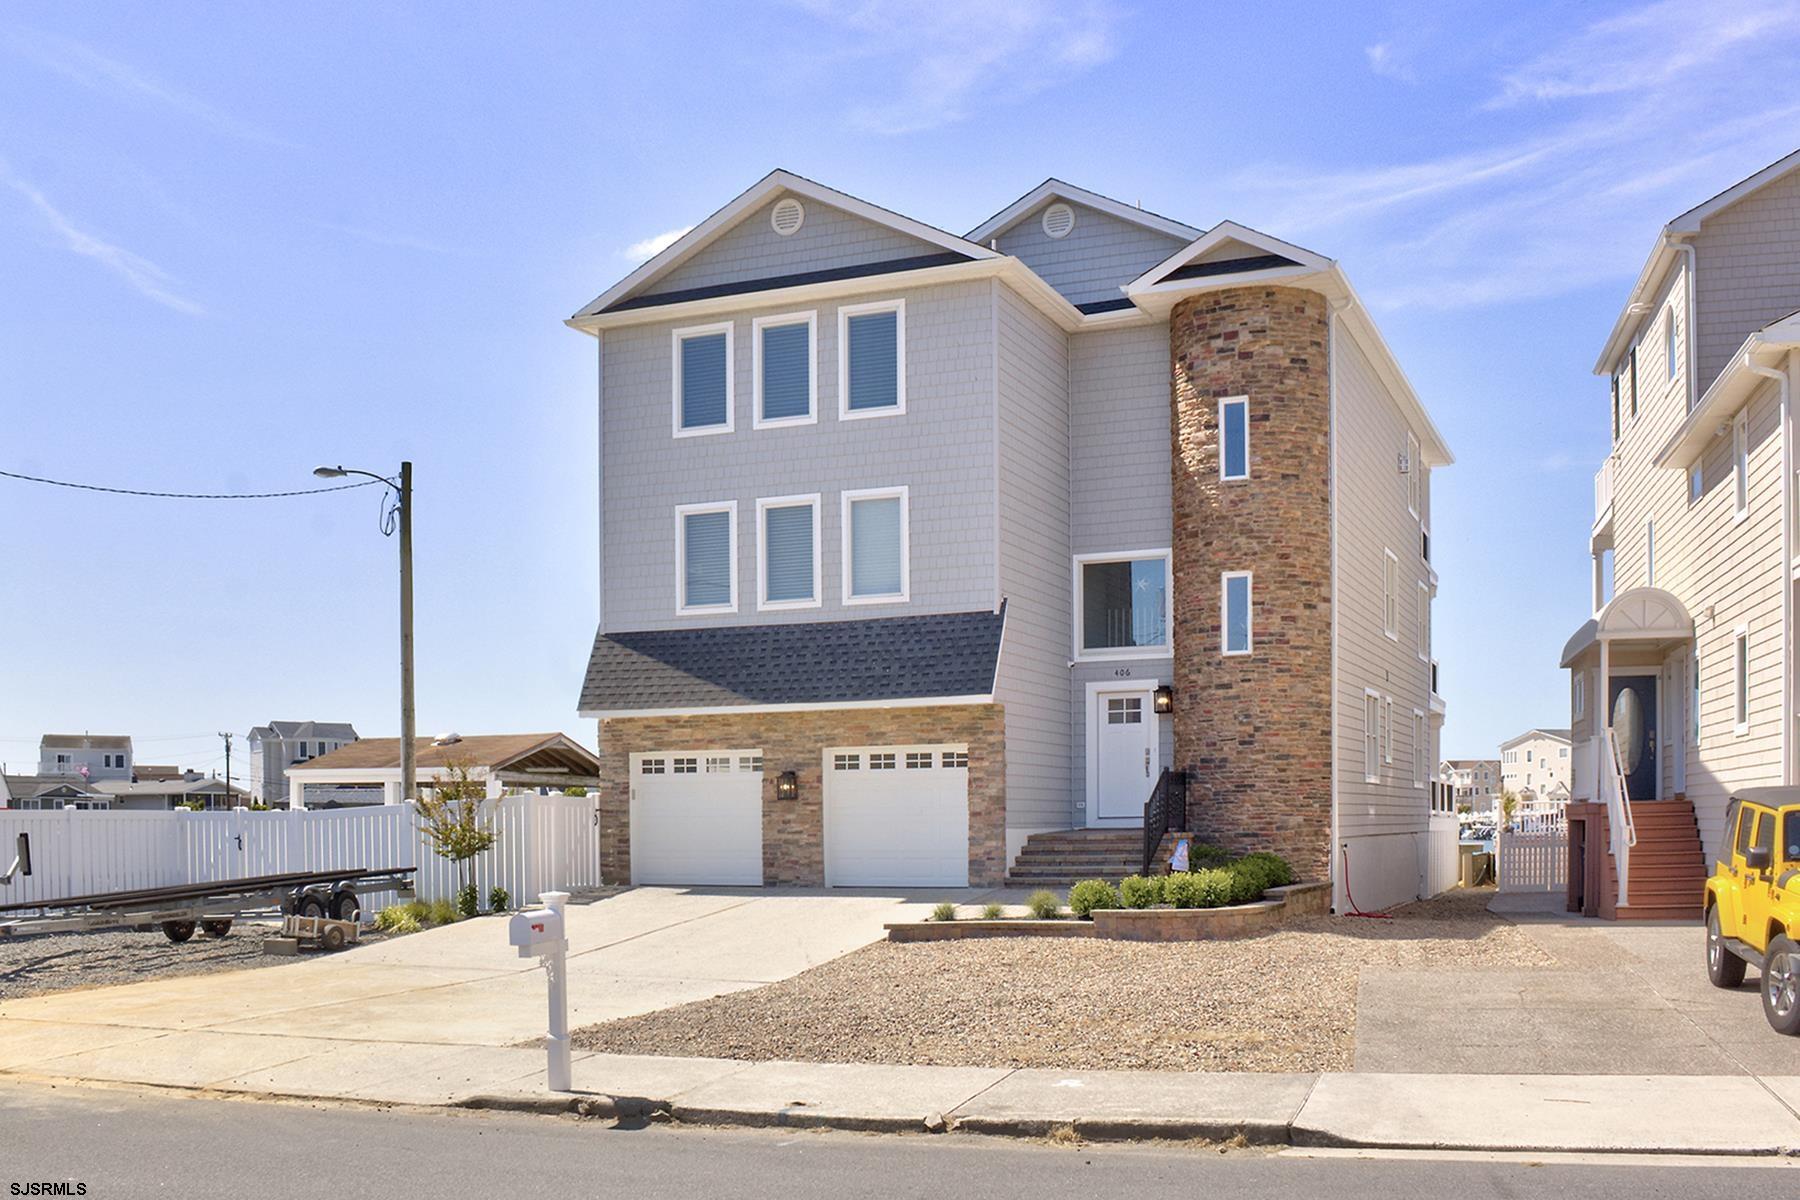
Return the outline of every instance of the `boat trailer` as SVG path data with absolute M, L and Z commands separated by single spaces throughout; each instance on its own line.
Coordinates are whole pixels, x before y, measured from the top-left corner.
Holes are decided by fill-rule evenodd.
M 210 937 L 225 937 L 235 919 L 269 915 L 271 908 L 282 916 L 352 922 L 360 920 L 361 910 L 357 892 L 395 891 L 404 896 L 413 895 L 415 867 L 375 869 L 360 867 L 270 875 L 0 904 L 0 936 L 158 926 L 171 943 L 185 943 L 198 931 Z M 0 884 L 10 884 L 15 876 L 32 874 L 29 835 L 21 832 L 13 865 L 0 878 Z

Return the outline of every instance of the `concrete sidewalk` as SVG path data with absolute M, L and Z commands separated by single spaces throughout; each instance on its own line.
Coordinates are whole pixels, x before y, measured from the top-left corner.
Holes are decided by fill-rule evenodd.
M 659 1116 L 696 1125 L 818 1127 L 885 1132 L 920 1132 L 943 1125 L 962 1132 L 1037 1137 L 1065 1127 L 1087 1140 L 1229 1138 L 1242 1134 L 1251 1143 L 1423 1150 L 1770 1155 L 1800 1154 L 1800 1077 L 1176 1073 L 763 1062 L 576 1053 L 574 1093 L 549 1093 L 545 1087 L 541 1050 L 256 1036 L 210 1030 L 166 1031 L 78 1026 L 13 1019 L 0 1024 L 0 1073 L 41 1081 L 112 1082 L 256 1096 L 378 1104 L 469 1107 L 627 1117 Z

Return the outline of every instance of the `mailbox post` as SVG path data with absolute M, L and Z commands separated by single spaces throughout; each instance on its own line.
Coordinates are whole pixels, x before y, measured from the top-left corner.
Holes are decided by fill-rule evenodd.
M 568 947 L 564 923 L 564 910 L 569 894 L 561 892 L 544 892 L 538 897 L 543 907 L 514 914 L 510 924 L 510 941 L 519 951 L 519 957 L 541 957 L 547 975 L 548 989 L 547 1082 L 550 1090 L 564 1093 L 572 1090 L 571 1048 L 569 1039 L 566 960 Z

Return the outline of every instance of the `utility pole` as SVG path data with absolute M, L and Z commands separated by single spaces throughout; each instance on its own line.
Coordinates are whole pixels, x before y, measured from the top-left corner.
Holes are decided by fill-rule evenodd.
M 224 739 L 225 755 L 225 769 L 226 799 L 229 803 L 233 799 L 231 784 L 231 762 L 232 732 L 220 732 L 219 735 Z M 230 806 L 235 808 L 235 803 Z
M 416 796 L 416 762 L 414 684 L 412 525 L 411 516 L 412 462 L 402 461 L 399 475 L 399 512 L 401 683 L 401 741 L 402 803 L 410 804 Z

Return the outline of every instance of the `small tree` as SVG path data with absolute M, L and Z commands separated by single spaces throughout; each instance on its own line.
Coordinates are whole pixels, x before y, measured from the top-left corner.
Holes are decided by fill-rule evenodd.
M 1503 829 L 1510 829 L 1518 806 L 1519 800 L 1518 796 L 1510 790 L 1503 790 L 1500 795 L 1499 805 Z
M 462 888 L 474 887 L 472 858 L 494 846 L 498 835 L 492 824 L 481 817 L 480 804 L 485 797 L 485 785 L 470 776 L 470 763 L 459 760 L 445 764 L 445 773 L 436 777 L 431 788 L 421 791 L 414 801 L 418 812 L 420 829 L 438 855 L 457 865 Z

